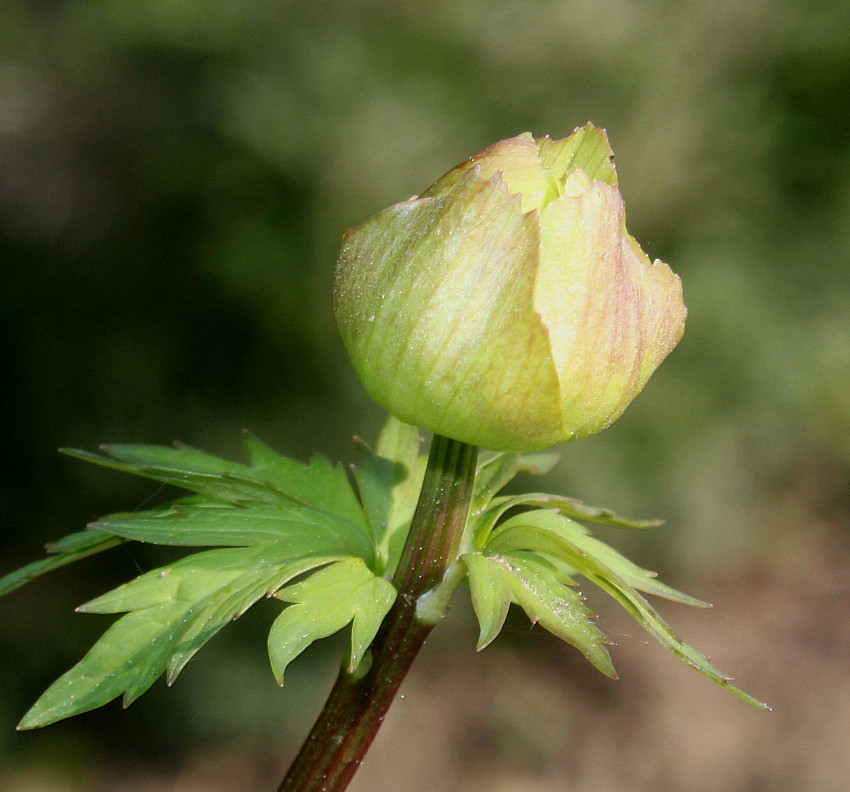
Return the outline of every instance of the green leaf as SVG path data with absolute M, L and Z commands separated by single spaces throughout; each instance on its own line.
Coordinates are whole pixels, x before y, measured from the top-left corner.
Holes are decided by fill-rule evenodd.
M 657 573 L 640 567 L 606 544 L 596 539 L 582 526 L 573 523 L 567 525 L 566 530 L 570 531 L 573 544 L 584 557 L 589 558 L 613 572 L 628 585 L 639 591 L 669 600 L 696 607 L 709 608 L 710 604 L 672 588 L 657 579 Z
M 169 684 L 175 679 L 192 657 L 222 628 L 240 616 L 261 598 L 273 595 L 279 588 L 300 575 L 327 564 L 340 560 L 340 556 L 326 555 L 313 555 L 295 559 L 286 563 L 266 567 L 260 566 L 246 571 L 206 598 L 197 613 L 180 638 L 168 662 L 167 672 Z
M 119 619 L 101 638 L 79 663 L 50 686 L 20 722 L 18 729 L 31 729 L 41 727 L 70 716 L 91 710 L 103 705 L 123 694 L 125 698 L 125 706 L 147 690 L 164 669 L 166 660 L 185 621 L 188 608 L 184 602 L 169 602 L 132 613 Z
M 188 617 L 190 606 L 185 602 L 172 601 L 139 610 L 125 616 L 112 625 L 82 660 L 50 686 L 23 718 L 18 729 L 29 729 L 41 727 L 70 716 L 91 710 L 103 705 L 123 694 L 125 707 L 147 690 L 165 668 L 168 657 Z
M 156 511 L 152 517 L 143 512 L 137 515 L 105 518 L 91 526 L 128 539 L 157 544 L 184 546 L 260 546 L 285 540 L 294 548 L 304 545 L 304 552 L 342 552 L 363 557 L 371 563 L 373 553 L 372 546 L 366 534 L 356 525 L 330 513 L 292 504 L 276 507 L 259 504 L 247 507 L 214 504 L 209 506 L 198 504 L 183 505 L 178 503 L 169 511 Z
M 169 566 L 149 572 L 118 588 L 81 606 L 78 610 L 89 613 L 114 613 L 131 611 L 110 627 L 85 657 L 46 691 L 21 722 L 20 729 L 35 728 L 100 706 L 123 694 L 125 707 L 144 692 L 167 669 L 171 683 L 193 655 L 225 625 L 238 617 L 261 597 L 270 595 L 298 575 L 346 557 L 338 555 L 313 555 L 292 558 L 279 543 L 265 548 L 230 548 L 196 553 Z
M 42 575 L 81 559 L 116 546 L 125 541 L 123 538 L 104 532 L 83 531 L 72 534 L 47 547 L 50 556 L 31 563 L 0 578 L 0 597 L 20 587 Z
M 616 600 L 662 645 L 687 664 L 747 704 L 762 709 L 770 709 L 769 706 L 731 684 L 732 678 L 710 663 L 706 657 L 689 645 L 683 642 L 642 596 L 632 589 L 622 586 L 612 577 L 602 574 L 588 573 L 588 577 Z
M 228 503 L 242 505 L 253 503 L 284 507 L 294 505 L 307 506 L 332 513 L 356 525 L 365 532 L 369 530 L 366 520 L 343 468 L 333 465 L 324 457 L 314 456 L 307 465 L 277 454 L 252 435 L 246 435 L 245 444 L 251 464 L 247 465 L 217 457 L 182 444 L 172 447 L 148 445 L 105 445 L 100 448 L 107 456 L 76 450 L 64 450 L 67 454 L 96 464 L 168 483 Z
M 514 478 L 519 471 L 520 465 L 520 456 L 517 454 L 489 452 L 480 454 L 474 485 L 471 512 L 475 514 L 488 507 L 495 495 Z
M 486 549 L 486 553 L 504 553 L 513 554 L 519 551 L 531 551 L 547 554 L 562 561 L 612 596 L 660 643 L 689 665 L 748 704 L 761 707 L 765 705 L 730 684 L 731 678 L 715 667 L 704 656 L 682 641 L 641 595 L 640 591 L 654 594 L 689 605 L 706 606 L 704 602 L 688 596 L 654 580 L 654 574 L 637 566 L 609 547 L 591 537 L 586 529 L 554 511 L 532 511 L 509 519 L 494 531 Z
M 560 459 L 560 455 L 552 452 L 535 452 L 531 453 L 522 454 L 519 459 L 519 465 L 518 472 L 533 475 L 544 475 L 552 470 Z
M 173 681 L 193 655 L 223 627 L 240 616 L 259 599 L 270 596 L 292 579 L 321 566 L 348 558 L 345 552 L 332 552 L 317 541 L 317 548 L 310 554 L 303 545 L 294 548 L 290 542 L 280 541 L 261 548 L 244 548 L 209 551 L 192 555 L 167 567 L 150 572 L 82 606 L 79 610 L 86 612 L 111 613 L 145 608 L 175 600 L 193 602 L 193 612 L 167 661 L 169 682 Z
M 533 493 L 511 496 L 493 497 L 483 506 L 471 512 L 465 535 L 464 549 L 482 550 L 487 544 L 494 528 L 509 510 L 519 508 L 531 508 L 555 510 L 568 517 L 579 520 L 604 524 L 620 528 L 631 529 L 654 527 L 661 525 L 662 521 L 636 521 L 623 518 L 608 509 L 585 506 L 580 500 L 544 493 Z
M 246 432 L 244 443 L 255 476 L 267 478 L 281 493 L 306 505 L 338 516 L 369 532 L 364 512 L 353 491 L 344 469 L 339 465 L 333 465 L 327 458 L 320 455 L 313 456 L 307 465 L 280 455 L 254 436 Z
M 45 572 L 129 540 L 189 547 L 217 547 L 145 574 L 79 608 L 92 613 L 126 613 L 111 626 L 87 655 L 45 692 L 22 721 L 21 728 L 34 728 L 91 709 L 123 695 L 126 707 L 165 672 L 170 685 L 193 656 L 225 626 L 263 597 L 274 595 L 289 603 L 270 629 L 269 650 L 273 671 L 280 682 L 289 663 L 312 642 L 352 624 L 348 671 L 355 674 L 397 594 L 389 582 L 414 513 L 425 467 L 418 430 L 390 417 L 373 450 L 358 440 L 358 463 L 353 469 L 357 495 L 344 469 L 317 455 L 306 464 L 281 456 L 252 435 L 244 436 L 248 464 L 229 461 L 186 446 L 104 446 L 102 455 L 77 451 L 68 453 L 93 462 L 181 487 L 193 493 L 165 506 L 141 512 L 114 514 L 47 547 L 50 556 L 0 578 L 0 595 Z M 607 592 L 667 649 L 748 703 L 764 706 L 730 685 L 730 679 L 677 637 L 640 593 L 651 594 L 692 605 L 706 604 L 675 590 L 594 537 L 574 519 L 632 529 L 659 525 L 658 521 L 633 521 L 573 499 L 540 493 L 501 497 L 497 493 L 519 473 L 544 473 L 558 458 L 549 453 L 523 455 L 482 452 L 460 561 L 450 567 L 443 582 L 417 602 L 417 612 L 439 621 L 454 588 L 466 574 L 480 628 L 479 649 L 489 644 L 501 630 L 512 601 L 524 609 L 530 619 L 576 647 L 605 673 L 614 676 L 604 637 L 574 586 L 579 574 Z
M 358 559 L 346 559 L 326 567 L 305 580 L 278 592 L 277 597 L 291 603 L 275 621 L 270 631 L 268 645 L 272 667 L 279 684 L 283 684 L 284 673 L 288 664 L 313 642 L 337 632 L 351 622 L 351 645 L 348 666 L 349 673 L 354 673 L 396 597 L 396 591 L 389 582 L 375 575 Z
M 183 452 L 191 449 L 140 445 L 136 446 L 113 445 L 101 447 L 110 457 L 74 449 L 63 449 L 63 453 L 99 465 L 163 482 L 231 503 L 243 503 L 250 502 L 272 504 L 293 502 L 292 498 L 277 489 L 269 482 L 236 473 L 246 466 L 221 460 L 223 469 L 212 471 L 209 464 L 200 469 L 187 464 L 194 456 Z
M 152 570 L 78 607 L 78 612 L 108 614 L 136 611 L 171 602 L 195 603 L 237 577 L 246 569 L 251 567 L 257 553 L 254 549 L 229 548 L 206 551 L 190 555 L 170 565 Z
M 374 537 L 379 559 L 376 571 L 380 574 L 391 573 L 396 565 L 413 516 L 424 476 L 426 457 L 419 454 L 420 438 L 418 429 L 391 417 L 384 426 L 374 451 L 361 441 L 357 441 L 357 463 L 353 470 L 359 493 Z
M 89 554 L 108 548 L 103 546 L 113 547 L 122 542 L 121 537 L 114 536 L 110 539 L 104 532 L 86 530 L 67 535 L 59 540 L 46 544 L 45 549 L 49 554 L 56 555 L 84 553 Z
M 477 645 L 478 650 L 485 648 L 498 636 L 504 624 L 512 599 L 510 587 L 505 579 L 504 570 L 498 563 L 480 553 L 466 553 L 460 558 L 467 568 L 471 599 L 480 627 L 479 639 Z
M 549 452 L 540 452 L 521 455 L 501 452 L 480 452 L 471 510 L 473 514 L 479 513 L 490 506 L 493 499 L 518 473 L 541 475 L 550 471 L 559 459 L 559 455 Z
M 499 503 L 511 501 L 510 495 L 497 499 L 496 494 L 520 472 L 522 459 L 521 455 L 498 452 L 484 452 L 479 455 L 479 461 L 475 479 L 470 511 L 461 544 L 462 551 L 479 550 L 483 548 L 493 527 L 501 516 L 510 506 L 499 508 Z
M 281 456 L 250 434 L 244 438 L 249 464 L 232 462 L 183 445 L 173 447 L 116 445 L 103 447 L 104 455 L 69 452 L 83 459 L 179 486 L 194 492 L 171 505 L 145 511 L 112 515 L 48 547 L 53 555 L 0 579 L 0 591 L 13 589 L 42 572 L 128 540 L 189 547 L 217 546 L 223 548 L 196 553 L 163 568 L 153 570 L 81 606 L 79 611 L 93 613 L 126 613 L 111 626 L 85 657 L 47 690 L 22 721 L 21 728 L 34 728 L 97 707 L 123 694 L 126 705 L 140 695 L 165 671 L 170 684 L 204 644 L 261 598 L 273 595 L 297 577 L 314 574 L 285 591 L 296 604 L 287 608 L 275 632 L 288 659 L 275 667 L 279 674 L 297 651 L 283 625 L 290 620 L 299 623 L 299 614 L 313 614 L 312 640 L 330 630 L 344 610 L 345 618 L 336 630 L 352 622 L 351 668 L 359 664 L 396 594 L 391 584 L 369 569 L 377 561 L 370 523 L 343 469 L 318 456 L 303 464 Z M 373 518 L 380 503 L 387 526 L 379 525 L 383 552 L 391 552 L 390 532 L 406 533 L 424 470 L 416 430 L 391 420 L 382 434 L 369 473 L 373 475 L 365 502 Z M 391 477 L 384 476 L 386 461 L 393 468 Z
M 555 508 L 562 514 L 575 520 L 596 523 L 627 530 L 661 527 L 665 521 L 656 519 L 646 520 L 634 520 L 621 517 L 610 509 L 585 505 L 582 501 L 576 499 L 545 494 L 526 495 L 525 505 L 541 508 Z
M 576 570 L 581 569 L 583 561 L 588 558 L 617 576 L 627 585 L 641 591 L 692 606 L 710 607 L 707 603 L 680 592 L 658 581 L 654 572 L 641 568 L 604 543 L 591 536 L 587 528 L 553 511 L 538 510 L 518 515 L 502 523 L 493 533 L 487 547 L 489 551 L 500 552 L 521 549 L 542 552 L 557 558 Z
M 605 645 L 606 637 L 592 620 L 592 615 L 577 592 L 564 583 L 555 568 L 532 553 L 520 552 L 504 554 L 466 553 L 462 558 L 468 569 L 473 605 L 481 627 L 478 649 L 483 648 L 493 640 L 501 629 L 511 600 L 517 602 L 525 611 L 533 623 L 538 623 L 556 636 L 578 648 L 592 664 L 608 676 L 617 677 Z
M 587 559 L 616 575 L 627 585 L 641 591 L 681 603 L 706 608 L 708 604 L 668 586 L 656 579 L 656 573 L 640 567 L 612 548 L 592 536 L 587 528 L 553 511 L 542 511 L 538 510 L 517 515 L 501 524 L 493 533 L 487 546 L 488 550 L 499 552 L 518 549 L 540 551 L 559 559 L 574 569 L 580 570 Z

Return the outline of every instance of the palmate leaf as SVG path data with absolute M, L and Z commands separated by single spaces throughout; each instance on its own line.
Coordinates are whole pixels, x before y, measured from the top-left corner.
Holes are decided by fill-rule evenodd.
M 125 707 L 140 695 L 166 670 L 170 683 L 194 654 L 225 625 L 240 615 L 262 597 L 270 595 L 295 577 L 347 555 L 315 554 L 291 557 L 282 546 L 271 545 L 263 548 L 230 548 L 193 554 L 167 567 L 154 570 L 80 607 L 80 611 L 92 613 L 115 613 L 129 611 L 107 631 L 84 658 L 45 692 L 23 719 L 19 728 L 35 728 L 98 707 L 123 694 Z
M 244 443 L 250 463 L 246 465 L 217 457 L 182 444 L 176 444 L 172 447 L 145 445 L 105 445 L 101 447 L 102 455 L 71 449 L 63 450 L 66 454 L 97 464 L 164 482 L 233 504 L 302 505 L 333 513 L 367 531 L 367 522 L 343 468 L 332 465 L 325 457 L 315 456 L 307 464 L 279 455 L 254 436 L 246 433 Z
M 277 675 L 308 643 L 352 624 L 349 664 L 359 664 L 396 594 L 393 586 L 374 572 L 386 566 L 389 549 L 404 539 L 424 470 L 416 431 L 392 419 L 384 431 L 375 452 L 369 452 L 367 476 L 354 471 L 359 484 L 378 471 L 393 470 L 392 476 L 379 476 L 361 505 L 344 470 L 317 456 L 305 464 L 283 457 L 249 434 L 245 437 L 248 465 L 225 460 L 183 445 L 173 447 L 112 445 L 103 448 L 105 455 L 71 452 L 74 456 L 191 490 L 192 494 L 169 505 L 141 512 L 112 515 L 48 547 L 53 555 L 0 579 L 0 591 L 8 591 L 53 568 L 128 540 L 188 547 L 222 547 L 190 555 L 166 567 L 153 570 L 78 608 L 86 613 L 126 613 L 111 626 L 84 658 L 51 686 L 24 717 L 19 728 L 35 728 L 97 707 L 122 695 L 126 707 L 164 673 L 171 684 L 192 657 L 227 624 L 237 618 L 261 598 L 274 595 L 294 579 L 313 574 L 280 594 L 289 603 L 273 628 L 273 669 Z

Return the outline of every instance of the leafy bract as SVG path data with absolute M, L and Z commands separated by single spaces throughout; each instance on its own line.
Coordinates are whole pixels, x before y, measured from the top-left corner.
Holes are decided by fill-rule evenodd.
M 592 537 L 586 528 L 558 512 L 537 509 L 511 517 L 496 527 L 489 535 L 483 553 L 484 558 L 510 559 L 521 553 L 531 553 L 555 563 L 560 571 L 582 576 L 610 595 L 661 644 L 686 663 L 748 704 L 761 707 L 765 705 L 732 685 L 730 677 L 712 665 L 707 658 L 682 641 L 650 605 L 640 592 L 647 593 L 685 604 L 706 607 L 706 603 L 682 593 L 656 580 L 655 573 L 642 569 L 605 544 Z M 488 639 L 492 641 L 495 622 L 489 614 L 486 621 Z M 531 618 L 557 634 L 539 615 L 533 614 L 526 609 Z M 523 601 L 512 591 L 515 600 L 525 608 Z M 564 612 L 555 607 L 552 613 L 556 617 Z M 473 588 L 473 603 L 479 613 Z M 471 585 L 475 573 L 470 570 Z M 482 620 L 482 636 L 486 624 Z M 573 643 L 569 637 L 558 635 Z
M 31 563 L 0 578 L 0 596 L 8 593 L 42 575 L 66 565 L 111 548 L 123 542 L 123 538 L 104 532 L 83 531 L 75 533 L 47 546 L 48 556 Z
M 378 557 L 377 566 L 379 573 L 390 574 L 395 570 L 406 533 L 414 513 L 425 470 L 426 456 L 419 454 L 420 442 L 419 429 L 395 420 L 387 422 L 380 435 L 374 451 L 362 441 L 358 441 L 358 460 L 354 472 L 359 494 L 374 537 Z
M 521 606 L 533 623 L 538 623 L 556 636 L 578 648 L 599 670 L 611 677 L 617 676 L 604 644 L 606 640 L 580 596 L 559 574 L 557 569 L 533 552 L 518 551 L 504 554 L 469 553 L 461 557 L 468 569 L 472 602 L 481 627 L 478 648 L 483 649 L 496 637 L 504 622 L 510 602 L 514 601 Z
M 404 540 L 415 505 L 424 468 L 417 431 L 392 419 L 384 429 L 375 452 L 361 455 L 362 468 L 354 469 L 361 495 L 359 499 L 344 469 L 317 455 L 306 464 L 281 456 L 253 436 L 245 434 L 247 464 L 228 461 L 181 444 L 174 447 L 113 445 L 102 447 L 102 455 L 79 451 L 66 452 L 76 457 L 180 487 L 192 494 L 151 510 L 110 515 L 48 547 L 49 556 L 0 579 L 0 593 L 8 592 L 45 572 L 126 541 L 199 548 L 222 548 L 197 552 L 167 566 L 152 570 L 78 608 L 87 613 L 123 613 L 81 661 L 54 683 L 23 718 L 20 728 L 35 728 L 98 707 L 122 695 L 126 707 L 163 674 L 171 684 L 192 657 L 223 628 L 259 600 L 277 594 L 292 603 L 274 624 L 269 648 L 276 675 L 311 642 L 352 624 L 349 666 L 357 667 L 396 596 L 394 587 L 382 577 L 394 549 Z M 281 591 L 297 577 L 301 581 Z
M 283 684 L 284 672 L 289 663 L 315 640 L 329 636 L 351 623 L 351 647 L 347 665 L 349 673 L 354 673 L 396 597 L 396 590 L 388 581 L 373 574 L 360 559 L 345 559 L 325 568 L 308 578 L 277 593 L 278 598 L 291 603 L 275 621 L 269 635 L 269 653 L 273 670 L 279 684 Z
M 268 647 L 273 673 L 281 684 L 287 667 L 309 644 L 351 626 L 346 670 L 355 675 L 398 594 L 391 582 L 416 506 L 426 466 L 417 429 L 390 418 L 373 448 L 358 440 L 353 486 L 345 470 L 316 455 L 307 464 L 282 456 L 250 434 L 245 434 L 246 463 L 232 462 L 181 444 L 173 447 L 117 445 L 103 446 L 100 454 L 70 450 L 75 457 L 179 487 L 191 493 L 154 509 L 110 515 L 48 546 L 48 556 L 0 578 L 1 595 L 51 570 L 128 541 L 206 549 L 148 572 L 78 608 L 87 613 L 122 614 L 77 665 L 53 683 L 21 721 L 20 728 L 37 728 L 122 697 L 126 707 L 163 674 L 171 684 L 189 661 L 217 633 L 262 598 L 273 596 L 285 603 L 270 630 Z M 480 628 L 479 650 L 498 636 L 512 602 L 522 608 L 531 620 L 580 650 L 604 674 L 616 676 L 607 647 L 609 643 L 575 586 L 582 577 L 610 595 L 658 641 L 684 661 L 749 704 L 764 706 L 730 684 L 730 679 L 679 638 L 643 596 L 652 595 L 690 605 L 706 604 L 675 590 L 594 537 L 582 523 L 599 523 L 632 530 L 660 524 L 656 521 L 634 521 L 566 497 L 542 493 L 503 495 L 499 492 L 519 473 L 546 473 L 558 458 L 549 452 L 525 455 L 481 452 L 470 511 L 457 559 L 450 563 L 443 582 L 417 602 L 417 618 L 432 625 L 444 615 L 453 590 L 466 576 Z

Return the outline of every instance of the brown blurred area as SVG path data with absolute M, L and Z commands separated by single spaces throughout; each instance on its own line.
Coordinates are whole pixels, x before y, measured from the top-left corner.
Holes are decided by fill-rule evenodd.
M 473 620 L 461 596 L 420 657 L 352 789 L 377 790 L 829 792 L 850 787 L 850 388 L 850 6 L 840 0 L 723 2 L 508 0 L 375 0 L 226 2 L 9 0 L 0 7 L 0 404 L 0 573 L 38 557 L 43 543 L 79 529 L 96 516 L 164 498 L 159 488 L 58 456 L 57 446 L 93 448 L 102 442 L 184 442 L 238 457 L 239 430 L 247 427 L 283 452 L 303 459 L 315 452 L 351 462 L 350 435 L 372 437 L 383 419 L 354 378 L 334 329 L 329 293 L 341 231 L 424 188 L 449 167 L 492 141 L 527 130 L 560 138 L 589 119 L 610 131 L 632 232 L 650 255 L 667 261 L 682 277 L 690 313 L 686 338 L 623 418 L 601 435 L 563 447 L 561 465 L 532 487 L 571 495 L 634 517 L 665 517 L 665 528 L 603 537 L 671 584 L 715 604 L 709 611 L 662 603 L 659 608 L 679 632 L 774 711 L 752 711 L 653 645 L 621 612 L 595 598 L 622 679 L 607 681 L 573 651 L 515 614 L 495 645 L 476 655 Z M 65 569 L 0 601 L 0 788 L 5 792 L 250 792 L 273 789 L 316 713 L 333 676 L 340 643 L 329 640 L 296 663 L 285 689 L 275 687 L 265 655 L 265 633 L 276 609 L 264 602 L 216 639 L 169 690 L 161 682 L 124 713 L 117 704 L 30 734 L 13 727 L 38 694 L 85 652 L 110 621 L 72 613 L 73 607 L 174 555 L 134 545 Z

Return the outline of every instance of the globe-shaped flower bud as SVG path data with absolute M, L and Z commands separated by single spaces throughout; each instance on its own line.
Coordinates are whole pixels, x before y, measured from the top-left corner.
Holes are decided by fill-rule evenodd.
M 445 436 L 498 451 L 531 451 L 598 432 L 618 418 L 682 336 L 686 315 L 679 278 L 661 261 L 651 262 L 627 231 L 612 154 L 604 131 L 587 124 L 564 140 L 536 139 L 527 133 L 492 145 L 447 173 L 423 194 L 386 209 L 345 235 L 336 275 L 335 310 L 344 344 L 371 398 L 401 420 Z

